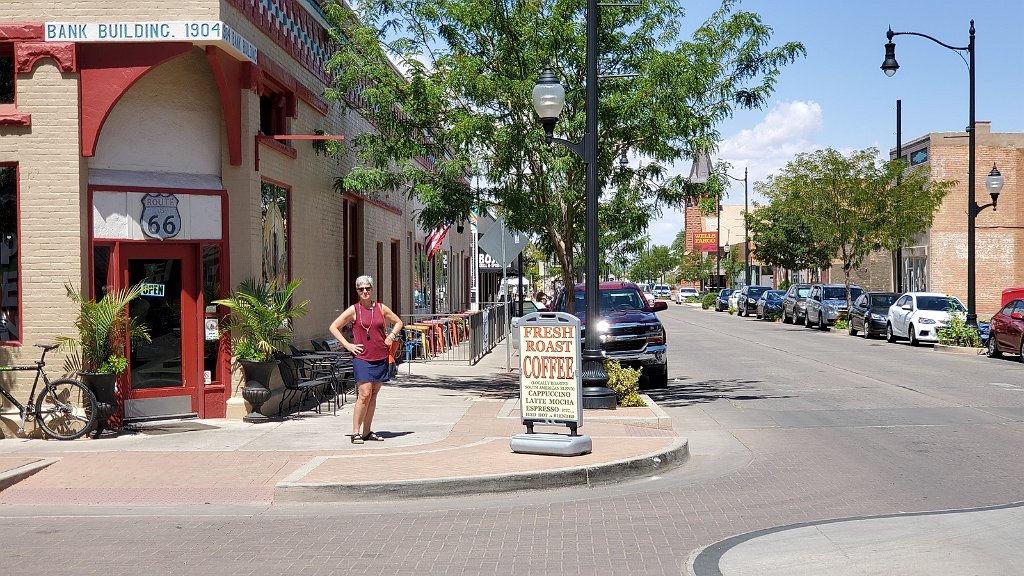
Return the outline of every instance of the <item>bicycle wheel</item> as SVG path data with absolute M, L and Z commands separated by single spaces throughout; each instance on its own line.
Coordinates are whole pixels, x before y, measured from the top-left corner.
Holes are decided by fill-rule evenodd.
M 53 438 L 61 440 L 72 440 L 80 437 L 89 432 L 95 424 L 96 416 L 96 400 L 92 392 L 81 382 L 70 379 L 62 379 L 51 382 L 44 388 L 36 403 L 36 419 L 45 433 Z

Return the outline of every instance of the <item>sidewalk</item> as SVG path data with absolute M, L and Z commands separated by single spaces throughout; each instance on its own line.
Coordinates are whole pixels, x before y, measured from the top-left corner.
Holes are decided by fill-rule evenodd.
M 501 345 L 476 365 L 432 362 L 402 366 L 398 381 L 383 386 L 373 426 L 385 441 L 350 444 L 352 394 L 335 415 L 308 411 L 284 420 L 261 424 L 222 420 L 190 420 L 147 424 L 113 435 L 67 442 L 19 439 L 0 439 L 0 505 L 170 505 L 340 501 L 371 498 L 427 497 L 592 484 L 639 476 L 682 464 L 688 457 L 687 441 L 673 433 L 670 419 L 652 401 L 647 408 L 585 411 L 582 432 L 593 437 L 593 453 L 584 456 L 564 457 L 517 454 L 508 449 L 510 437 L 526 431 L 519 420 L 517 375 L 506 370 L 505 350 Z M 567 433 L 566 428 L 539 427 L 537 431 Z
M 781 527 L 735 536 L 695 552 L 688 563 L 688 574 L 695 576 L 817 576 L 823 574 L 868 576 L 873 575 L 931 576 L 937 574 L 970 574 L 976 576 L 998 576 L 1020 573 L 1024 558 L 1024 536 L 1020 529 L 1024 519 L 1024 503 L 972 509 L 897 514 L 863 518 L 840 519 Z

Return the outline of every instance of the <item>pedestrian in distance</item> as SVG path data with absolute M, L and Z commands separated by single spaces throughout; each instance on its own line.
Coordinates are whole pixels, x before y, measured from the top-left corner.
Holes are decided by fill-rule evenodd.
M 383 383 L 389 381 L 389 349 L 396 340 L 403 326 L 402 320 L 388 307 L 373 299 L 373 278 L 364 274 L 356 279 L 355 284 L 359 299 L 357 303 L 347 308 L 329 327 L 330 332 L 352 355 L 353 370 L 358 392 L 353 414 L 353 424 L 351 438 L 352 444 L 362 444 L 366 441 L 383 441 L 382 437 L 372 431 L 372 424 L 378 395 Z M 348 341 L 340 329 L 352 323 L 352 342 Z M 390 331 L 385 330 L 388 323 L 392 326 Z

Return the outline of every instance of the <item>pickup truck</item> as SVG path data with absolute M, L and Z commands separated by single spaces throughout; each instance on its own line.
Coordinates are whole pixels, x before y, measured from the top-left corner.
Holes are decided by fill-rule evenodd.
M 617 360 L 621 365 L 641 369 L 642 374 L 640 384 L 642 388 L 665 387 L 668 381 L 667 362 L 667 344 L 665 331 L 655 312 L 667 309 L 667 303 L 663 301 L 648 302 L 644 299 L 638 286 L 630 282 L 604 282 L 599 285 L 601 348 L 607 358 Z M 564 290 L 558 294 L 551 310 L 566 312 L 566 297 L 573 296 L 575 303 L 575 315 L 580 318 L 583 327 L 581 334 L 586 331 L 585 290 L 584 284 L 577 284 L 571 293 Z

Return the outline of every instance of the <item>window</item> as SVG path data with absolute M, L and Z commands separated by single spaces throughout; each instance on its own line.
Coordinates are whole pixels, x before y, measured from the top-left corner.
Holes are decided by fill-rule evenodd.
M 279 286 L 285 286 L 289 280 L 288 233 L 288 189 L 265 181 L 261 185 L 262 239 L 262 279 L 266 282 L 276 280 Z
M 286 133 L 285 111 L 285 98 L 280 93 L 273 93 L 260 96 L 260 132 L 266 136 L 274 136 Z
M 0 105 L 5 104 L 13 104 L 15 101 L 15 70 L 13 52 L 13 44 L 9 43 L 0 43 Z
M 19 302 L 19 280 L 20 266 L 18 230 L 18 196 L 17 167 L 12 165 L 0 165 L 0 343 L 20 341 L 20 332 L 21 322 Z

